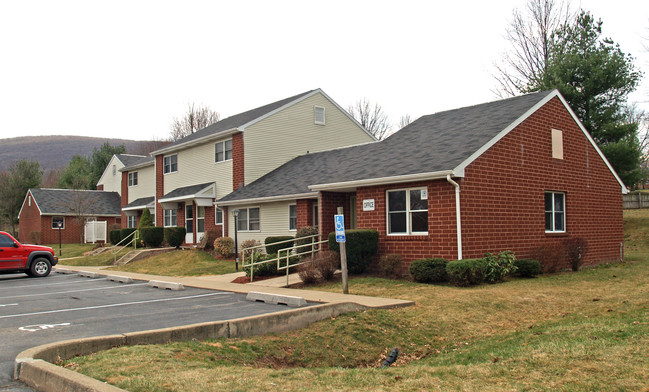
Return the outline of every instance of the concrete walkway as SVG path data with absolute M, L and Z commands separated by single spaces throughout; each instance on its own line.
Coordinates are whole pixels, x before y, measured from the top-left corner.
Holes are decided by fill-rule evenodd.
M 214 290 L 234 292 L 238 293 L 261 292 L 271 294 L 303 297 L 306 301 L 324 303 L 354 303 L 369 308 L 396 308 L 414 305 L 413 301 L 397 299 L 356 295 L 309 290 L 285 288 L 286 282 L 286 276 L 257 281 L 247 284 L 231 283 L 236 277 L 245 276 L 243 272 L 230 274 L 193 277 L 174 277 L 144 274 L 121 271 L 107 270 L 108 266 L 93 267 L 85 266 L 68 266 L 60 264 L 53 269 L 63 269 L 77 272 L 82 271 L 93 272 L 103 275 L 129 277 L 135 280 L 151 281 L 152 280 L 179 283 L 185 286 Z M 300 282 L 297 274 L 292 274 L 296 276 L 289 276 L 289 284 Z

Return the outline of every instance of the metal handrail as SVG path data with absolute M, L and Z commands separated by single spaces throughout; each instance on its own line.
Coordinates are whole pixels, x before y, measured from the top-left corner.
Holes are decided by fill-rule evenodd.
M 114 263 L 116 263 L 117 259 L 117 253 L 118 255 L 121 251 L 132 243 L 133 243 L 134 249 L 137 249 L 137 243 L 139 240 L 139 230 L 136 230 L 124 238 L 115 245 L 113 246 L 111 251 L 114 257 Z M 120 248 L 115 250 L 115 248 L 116 248 L 130 237 L 133 236 L 133 238 Z
M 254 266 L 275 262 L 276 262 L 278 271 L 281 270 L 286 270 L 287 282 L 288 283 L 289 271 L 291 267 L 295 267 L 305 262 L 301 262 L 294 264 L 290 264 L 290 256 L 299 256 L 307 254 L 313 255 L 319 251 L 321 247 L 320 244 L 327 242 L 327 240 L 321 241 L 319 239 L 321 235 L 317 234 L 314 235 L 307 236 L 271 243 L 273 244 L 260 245 L 244 248 L 241 251 L 244 256 L 242 259 L 242 268 L 250 267 L 250 282 L 254 281 Z M 280 249 L 278 251 L 278 256 L 272 259 L 255 262 L 256 249 L 263 248 L 267 245 L 274 245 L 293 242 L 297 240 L 303 240 L 305 239 L 311 239 L 311 243 L 302 244 Z M 292 252 L 305 247 L 309 247 L 312 249 L 302 252 L 292 254 Z M 280 266 L 280 262 L 282 259 L 286 259 L 286 266 Z M 252 250 L 247 258 L 245 252 Z M 280 255 L 282 252 L 286 252 L 285 256 Z M 249 256 L 249 263 L 245 262 Z M 318 241 L 313 241 L 314 239 L 318 239 Z

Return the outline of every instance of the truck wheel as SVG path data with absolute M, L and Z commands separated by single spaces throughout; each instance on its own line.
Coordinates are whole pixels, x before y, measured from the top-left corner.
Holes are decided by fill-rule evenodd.
M 49 275 L 51 271 L 51 263 L 45 258 L 40 257 L 34 260 L 30 268 L 29 275 L 36 277 L 45 277 Z

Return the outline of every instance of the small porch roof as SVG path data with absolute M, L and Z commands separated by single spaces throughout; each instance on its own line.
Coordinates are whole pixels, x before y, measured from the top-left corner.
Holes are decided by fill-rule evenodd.
M 205 207 L 213 205 L 213 200 L 216 195 L 216 186 L 214 182 L 206 183 L 177 188 L 168 193 L 158 200 L 164 209 L 177 209 L 178 203 L 191 201 L 199 206 L 203 206 Z

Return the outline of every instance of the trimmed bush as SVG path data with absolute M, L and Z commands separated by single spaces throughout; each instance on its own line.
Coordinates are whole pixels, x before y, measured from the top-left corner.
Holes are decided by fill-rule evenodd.
M 346 230 L 346 250 L 348 269 L 350 273 L 355 274 L 363 273 L 371 262 L 372 258 L 378 251 L 378 231 L 369 229 L 358 229 L 354 230 Z M 329 249 L 333 251 L 339 252 L 339 245 L 335 240 L 335 232 L 329 233 L 328 241 Z
M 239 245 L 239 246 L 241 250 L 240 259 L 242 260 L 250 258 L 251 253 L 252 254 L 253 250 L 246 250 L 246 248 L 254 247 L 257 246 L 261 245 L 261 242 L 253 239 L 243 240 Z M 253 251 L 257 254 L 261 254 L 261 249 L 256 249 Z
M 381 274 L 386 277 L 395 277 L 400 275 L 402 273 L 400 271 L 403 264 L 403 259 L 400 255 L 394 254 L 387 254 L 380 257 L 378 266 Z
M 294 243 L 294 241 L 284 243 L 276 245 L 273 244 L 275 243 L 295 239 L 291 236 L 269 236 L 271 237 L 266 237 L 264 242 L 266 246 L 265 248 L 267 254 L 278 254 L 279 250 L 292 247 Z
M 442 258 L 430 258 L 428 259 L 422 259 L 413 261 L 410 265 L 409 271 L 412 277 L 416 282 L 425 283 L 440 283 L 448 281 L 448 275 L 446 271 L 446 268 L 448 261 Z
M 485 281 L 486 271 L 485 263 L 483 259 L 466 259 L 462 260 L 454 260 L 447 263 L 446 270 L 450 282 L 455 285 L 463 287 L 480 284 Z
M 254 276 L 273 276 L 285 274 L 286 270 L 278 271 L 277 267 L 277 261 L 275 261 L 266 263 L 253 266 L 254 270 Z M 256 262 L 275 259 L 277 258 L 277 254 L 265 254 L 255 253 L 254 260 Z M 278 261 L 281 267 L 286 265 L 286 259 L 284 258 Z M 296 257 L 291 257 L 288 262 L 292 264 L 294 263 L 299 259 Z M 245 267 L 246 277 L 247 275 L 249 278 L 251 269 L 250 267 Z
M 318 229 L 310 226 L 306 226 L 299 229 L 296 234 L 294 243 L 296 246 L 303 245 L 308 245 L 306 246 L 297 248 L 296 253 L 300 253 L 309 251 L 313 248 L 310 244 L 313 242 L 313 238 L 302 238 L 307 237 L 318 234 Z M 310 255 L 303 255 L 300 257 L 310 257 Z
M 216 253 L 218 255 L 226 258 L 231 256 L 235 253 L 234 246 L 234 240 L 229 237 L 220 237 L 215 240 L 213 246 Z
M 117 245 L 121 240 L 121 229 L 117 229 L 115 230 L 111 230 L 109 233 L 109 239 L 112 245 Z
M 186 231 L 186 227 L 165 227 L 164 230 L 164 241 L 171 246 L 179 249 L 185 239 Z
M 321 251 L 316 254 L 297 267 L 298 273 L 303 283 L 308 284 L 315 283 L 319 281 L 330 281 L 334 276 L 335 271 L 339 266 L 339 256 L 336 252 L 330 251 Z
M 512 273 L 516 270 L 515 260 L 516 260 L 514 253 L 510 251 L 501 251 L 496 255 L 491 253 L 487 253 L 484 258 L 485 270 L 485 280 L 490 283 L 501 282 L 504 278 Z
M 123 228 L 121 229 L 120 230 L 120 241 L 124 239 L 138 229 L 134 228 Z M 132 241 L 133 237 L 132 235 L 127 241 L 132 244 L 130 241 Z M 125 245 L 123 242 L 122 245 Z
M 537 276 L 541 273 L 541 267 L 540 263 L 536 260 L 532 259 L 518 259 L 514 262 L 517 268 L 516 275 L 522 277 L 529 277 L 529 278 Z
M 164 227 L 143 227 L 140 231 L 141 240 L 144 241 L 145 246 L 150 247 L 160 247 L 164 239 Z
M 148 208 L 145 208 L 140 219 L 140 221 L 138 225 L 138 229 L 140 229 L 146 227 L 154 227 L 155 225 L 153 221 L 153 218 Z
M 297 266 L 298 275 L 304 284 L 309 284 L 318 283 L 320 276 L 318 270 L 317 270 L 314 262 L 310 261 L 307 261 Z

